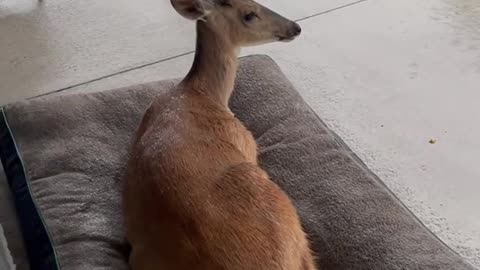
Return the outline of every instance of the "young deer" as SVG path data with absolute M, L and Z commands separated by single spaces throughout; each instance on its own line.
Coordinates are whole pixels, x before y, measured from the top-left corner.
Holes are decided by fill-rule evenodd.
M 292 40 L 302 32 L 299 25 L 250 0 L 170 0 L 176 11 L 188 19 L 197 20 L 197 39 L 195 59 L 190 72 L 174 90 L 156 99 L 148 109 L 137 132 L 132 151 L 123 195 L 128 239 L 132 247 L 130 262 L 133 270 L 165 269 L 186 270 L 315 270 L 313 257 L 295 209 L 287 195 L 279 188 L 257 164 L 257 147 L 252 135 L 228 108 L 228 101 L 234 86 L 237 67 L 237 54 L 240 47 L 267 42 Z

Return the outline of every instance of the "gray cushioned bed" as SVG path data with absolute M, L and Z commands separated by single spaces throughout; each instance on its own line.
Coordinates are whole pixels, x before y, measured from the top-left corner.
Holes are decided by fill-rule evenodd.
M 146 108 L 155 96 L 172 87 L 176 80 L 152 83 L 98 93 L 48 96 L 6 106 L 0 113 L 0 154 L 15 200 L 29 256 L 31 269 L 116 269 L 127 269 L 128 246 L 124 239 L 119 192 L 130 140 Z M 253 133 L 258 143 L 261 164 L 294 201 L 313 246 L 320 269 L 474 269 L 422 225 L 392 194 L 386 187 L 348 148 L 336 135 L 332 133 L 303 100 L 275 63 L 267 56 L 250 56 L 242 59 L 235 91 L 231 103 L 232 109 Z

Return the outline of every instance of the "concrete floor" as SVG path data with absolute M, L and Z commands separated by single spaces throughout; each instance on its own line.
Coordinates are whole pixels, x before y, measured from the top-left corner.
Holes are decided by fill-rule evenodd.
M 479 0 L 367 0 L 356 3 L 352 0 L 265 0 L 260 2 L 293 19 L 299 19 L 304 31 L 300 39 L 288 44 L 273 44 L 244 50 L 242 54 L 267 53 L 276 60 L 304 97 L 316 111 L 388 185 L 432 231 L 476 266 L 480 268 L 480 165 L 480 5 Z M 0 105 L 41 94 L 64 89 L 70 91 L 94 91 L 184 75 L 191 62 L 194 39 L 193 24 L 183 19 L 174 12 L 167 0 L 82 0 L 47 0 L 40 4 L 33 0 L 2 0 L 0 4 Z M 428 143 L 435 138 L 436 144 Z

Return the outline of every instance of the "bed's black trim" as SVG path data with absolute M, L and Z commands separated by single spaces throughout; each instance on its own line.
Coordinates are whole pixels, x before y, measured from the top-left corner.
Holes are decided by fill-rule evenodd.
M 57 270 L 59 269 L 51 239 L 46 228 L 32 196 L 22 160 L 17 148 L 16 142 L 8 124 L 4 109 L 0 107 L 0 156 L 9 186 L 14 198 L 17 211 L 25 241 L 30 266 L 31 270 Z

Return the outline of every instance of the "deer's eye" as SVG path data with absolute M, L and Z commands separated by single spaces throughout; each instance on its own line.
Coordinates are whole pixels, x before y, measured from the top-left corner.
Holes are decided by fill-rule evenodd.
M 246 16 L 245 14 L 243 20 L 248 23 L 251 22 L 258 17 L 256 13 L 254 12 L 249 12 L 251 13 L 247 13 Z

